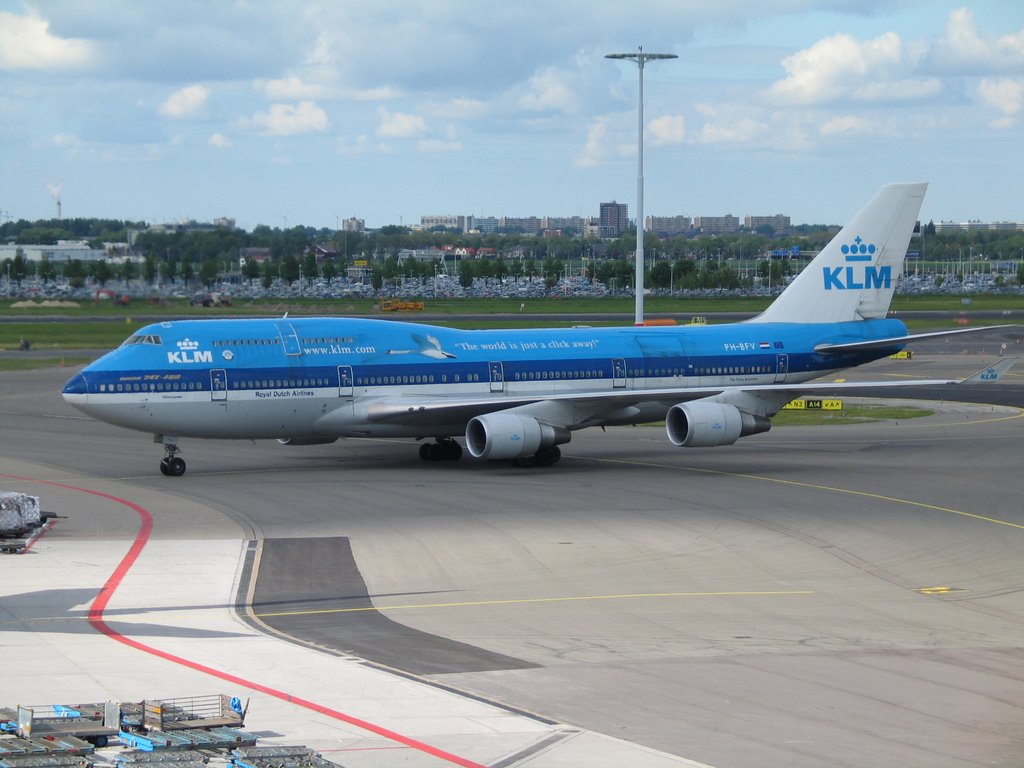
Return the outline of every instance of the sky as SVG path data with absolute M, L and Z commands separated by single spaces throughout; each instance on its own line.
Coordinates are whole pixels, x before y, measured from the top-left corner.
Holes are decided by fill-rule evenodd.
M 352 216 L 372 227 L 417 224 L 424 215 L 526 216 L 597 216 L 601 201 L 625 202 L 636 216 L 638 67 L 604 57 L 614 52 L 672 53 L 679 59 L 649 62 L 644 69 L 644 209 L 646 215 L 789 215 L 794 223 L 842 224 L 888 181 L 929 181 L 921 220 L 1024 221 L 1024 3 L 1014 0 L 963 2 L 892 0 L 640 0 L 622 4 L 589 0 L 429 0 L 311 0 L 307 2 L 248 0 L 0 0 L 0 221 L 55 218 L 58 197 L 65 217 L 97 217 L 159 223 L 232 217 L 240 227 L 336 226 Z

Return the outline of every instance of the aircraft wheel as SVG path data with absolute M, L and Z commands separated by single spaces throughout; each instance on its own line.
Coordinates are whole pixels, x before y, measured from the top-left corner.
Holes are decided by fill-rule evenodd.
M 421 460 L 426 461 L 432 461 L 431 450 L 433 444 L 427 443 L 422 443 L 419 447 L 419 456 Z
M 170 474 L 168 466 L 168 462 L 169 460 L 165 458 L 161 460 L 159 465 L 160 471 L 163 475 L 168 476 Z
M 553 446 L 549 448 L 543 448 L 535 454 L 536 466 L 546 467 L 551 466 L 559 461 L 561 457 L 561 452 L 559 446 Z
M 166 460 L 167 462 L 168 476 L 179 477 L 185 474 L 186 470 L 186 464 L 184 460 L 176 456 Z

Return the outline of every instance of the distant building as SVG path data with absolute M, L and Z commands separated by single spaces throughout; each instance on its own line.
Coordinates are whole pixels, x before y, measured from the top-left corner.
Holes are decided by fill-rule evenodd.
M 398 251 L 397 256 L 399 262 L 409 259 L 417 261 L 428 262 L 439 260 L 444 260 L 447 254 L 446 251 L 438 248 L 430 247 L 429 248 L 409 249 L 402 249 Z
M 645 219 L 645 231 L 658 235 L 660 237 L 668 237 L 686 234 L 692 229 L 692 221 L 689 216 L 681 215 L 675 216 L 647 216 Z
M 541 218 L 532 216 L 530 217 L 499 217 L 499 228 L 505 232 L 514 233 L 521 233 L 531 235 L 537 235 L 543 230 Z
M 697 230 L 702 234 L 722 234 L 739 232 L 739 218 L 731 214 L 723 216 L 698 216 L 694 217 L 693 228 Z
M 243 266 L 251 261 L 260 264 L 271 260 L 271 249 L 263 247 L 243 247 L 239 249 L 239 263 Z
M 236 219 L 228 217 L 220 217 L 211 222 L 199 222 L 193 219 L 185 219 L 172 223 L 152 224 L 148 226 L 147 231 L 160 233 L 180 231 L 185 232 L 210 232 L 219 229 L 236 229 Z
M 473 220 L 473 216 L 457 215 L 438 215 L 434 216 L 421 216 L 421 220 L 420 225 L 423 230 L 430 230 L 439 227 L 466 232 L 474 228 Z
M 55 263 L 66 263 L 73 260 L 86 261 L 94 261 L 107 259 L 107 249 L 93 249 L 84 241 L 70 241 L 62 240 L 52 245 L 30 244 L 19 245 L 15 244 L 0 245 L 0 260 L 9 259 L 14 259 L 20 251 L 27 262 L 39 262 L 46 260 Z
M 576 232 L 582 232 L 585 226 L 585 222 L 584 218 L 579 216 L 561 217 L 546 216 L 541 218 L 541 223 L 543 231 L 556 230 L 572 230 Z
M 977 220 L 970 220 L 965 222 L 945 221 L 935 222 L 934 225 L 936 233 L 947 233 L 961 231 L 1000 230 L 1024 230 L 1024 224 L 1015 222 L 984 222 Z
M 365 221 L 359 218 L 351 217 L 345 219 L 342 223 L 342 231 L 351 232 L 365 232 Z
M 749 230 L 753 232 L 761 231 L 769 227 L 774 234 L 780 235 L 789 233 L 791 229 L 791 221 L 790 217 L 782 214 L 778 214 L 771 216 L 763 216 L 747 215 L 744 219 L 744 226 Z
M 499 220 L 497 217 L 486 216 L 482 217 L 474 217 L 473 219 L 476 230 L 485 235 L 494 234 L 497 230 L 499 226 Z
M 592 217 L 584 220 L 583 219 L 581 232 L 584 238 L 600 238 L 601 234 L 600 219 Z
M 622 233 L 629 226 L 628 213 L 628 205 L 612 201 L 600 204 L 600 210 L 599 217 L 602 237 L 615 237 Z

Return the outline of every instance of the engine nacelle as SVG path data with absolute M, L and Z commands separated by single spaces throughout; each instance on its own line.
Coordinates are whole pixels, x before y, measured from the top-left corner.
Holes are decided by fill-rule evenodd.
M 336 442 L 338 438 L 332 438 L 325 437 L 321 438 L 286 438 L 278 439 L 279 443 L 286 446 L 305 446 L 327 444 Z
M 666 432 L 673 445 L 681 447 L 712 447 L 732 444 L 740 437 L 768 431 L 772 425 L 769 418 L 748 413 L 728 404 L 710 402 L 679 403 L 670 408 L 666 417 Z
M 507 413 L 497 413 L 475 417 L 469 421 L 466 431 L 466 445 L 472 457 L 497 460 L 518 458 L 536 454 L 540 449 L 569 442 L 571 436 L 568 430 L 541 423 L 533 417 Z

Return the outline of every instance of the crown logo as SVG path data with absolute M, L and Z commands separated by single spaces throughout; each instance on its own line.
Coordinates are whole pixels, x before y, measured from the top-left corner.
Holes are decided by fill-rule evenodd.
M 847 255 L 847 261 L 868 261 L 872 255 L 876 252 L 876 246 L 872 243 L 864 243 L 862 238 L 858 235 L 851 244 L 842 244 L 840 249 L 842 254 Z
M 200 345 L 198 341 L 196 341 L 186 338 L 176 343 L 178 348 L 183 351 L 193 351 L 198 350 Z

